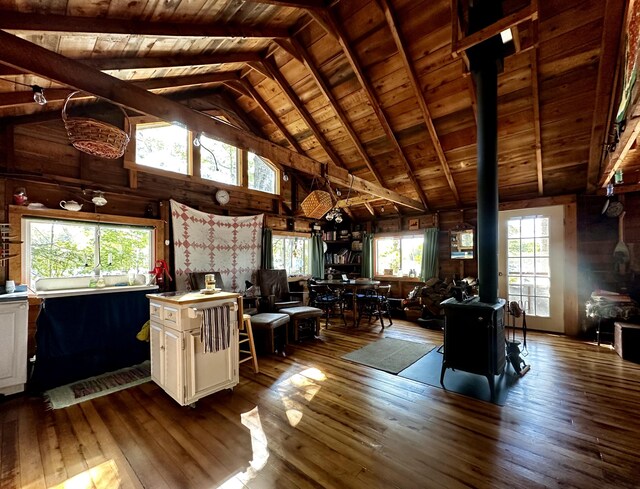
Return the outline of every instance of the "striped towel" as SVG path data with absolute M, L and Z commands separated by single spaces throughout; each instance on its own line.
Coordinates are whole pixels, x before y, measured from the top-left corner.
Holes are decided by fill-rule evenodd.
M 216 352 L 228 348 L 230 344 L 230 335 L 231 331 L 230 324 L 230 305 L 224 305 L 208 308 L 202 310 L 201 335 L 201 340 L 204 345 L 204 352 Z

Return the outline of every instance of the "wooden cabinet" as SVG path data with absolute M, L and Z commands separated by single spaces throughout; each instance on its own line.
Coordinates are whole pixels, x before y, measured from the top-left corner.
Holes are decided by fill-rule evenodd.
M 27 341 L 28 319 L 28 303 L 25 296 L 25 300 L 5 302 L 0 302 L 0 394 L 9 395 L 24 391 L 25 384 L 27 379 Z
M 152 380 L 162 387 L 172 398 L 182 405 L 192 404 L 203 397 L 223 389 L 232 388 L 238 383 L 238 319 L 242 313 L 239 294 L 221 293 L 212 296 L 195 293 L 185 293 L 177 295 L 150 294 L 150 322 L 151 374 Z M 205 352 L 200 336 L 201 320 L 201 309 L 229 305 L 231 310 L 231 340 L 228 348 L 217 352 Z

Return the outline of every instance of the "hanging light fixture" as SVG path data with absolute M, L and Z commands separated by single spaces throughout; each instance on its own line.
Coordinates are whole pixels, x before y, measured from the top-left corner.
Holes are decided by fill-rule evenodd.
M 43 106 L 47 104 L 47 102 L 46 98 L 44 94 L 44 89 L 38 85 L 32 85 L 30 86 L 33 92 L 33 98 L 35 102 L 39 105 Z

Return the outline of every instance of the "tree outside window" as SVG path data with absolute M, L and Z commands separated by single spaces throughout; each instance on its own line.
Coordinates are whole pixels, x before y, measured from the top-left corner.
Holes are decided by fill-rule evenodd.
M 232 146 L 202 135 L 200 138 L 201 158 L 200 170 L 202 178 L 228 184 L 238 185 L 238 149 Z
M 276 182 L 277 172 L 272 166 L 259 156 L 249 152 L 248 155 L 248 188 L 271 193 L 277 193 Z
M 137 124 L 135 133 L 136 153 L 136 164 L 187 175 L 189 171 L 189 131 L 182 127 L 165 123 L 152 123 L 150 124 Z
M 392 236 L 375 238 L 375 248 L 376 252 L 375 261 L 375 275 L 408 275 L 412 269 L 419 273 L 421 267 L 424 239 L 422 235 L 410 235 L 406 236 Z
M 286 269 L 288 275 L 308 275 L 310 272 L 310 242 L 309 238 L 304 238 L 281 236 L 273 236 L 273 267 L 276 269 Z

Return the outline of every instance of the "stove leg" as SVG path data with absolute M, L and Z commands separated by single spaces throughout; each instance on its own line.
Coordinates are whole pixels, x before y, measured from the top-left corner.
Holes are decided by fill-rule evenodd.
M 493 375 L 487 375 L 487 377 L 489 384 L 491 400 L 492 402 L 495 401 L 495 379 Z

